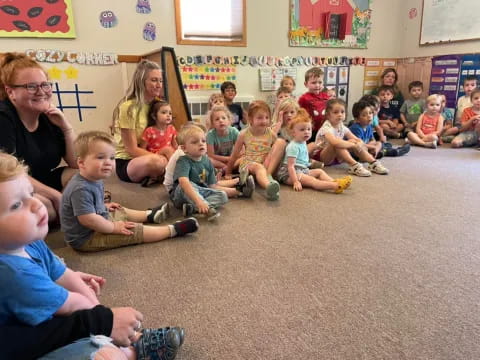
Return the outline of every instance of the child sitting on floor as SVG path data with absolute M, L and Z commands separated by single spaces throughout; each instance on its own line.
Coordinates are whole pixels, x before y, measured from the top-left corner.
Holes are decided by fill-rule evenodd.
M 184 216 L 189 216 L 193 214 L 205 214 L 209 221 L 217 218 L 220 214 L 217 209 L 228 201 L 228 197 L 251 197 L 254 190 L 254 182 L 252 177 L 245 180 L 240 187 L 225 187 L 218 184 L 213 166 L 207 155 L 207 147 L 205 134 L 203 130 L 196 126 L 190 126 L 181 131 L 179 138 L 180 143 L 185 155 L 179 157 L 176 163 L 173 178 L 173 187 L 169 193 L 172 201 L 175 207 L 183 210 Z
M 459 133 L 452 141 L 452 147 L 457 148 L 474 146 L 478 143 L 480 130 L 480 89 L 477 88 L 471 91 L 470 98 L 472 106 L 464 109 L 461 119 L 461 126 L 459 129 Z
M 401 121 L 405 128 L 405 132 L 415 131 L 417 122 L 420 115 L 424 112 L 425 106 L 425 101 L 422 97 L 423 89 L 423 83 L 420 81 L 413 81 L 408 85 L 409 93 L 412 99 L 406 99 L 402 105 L 400 109 L 400 117 Z
M 371 176 L 371 172 L 384 175 L 388 174 L 388 169 L 383 166 L 380 161 L 375 159 L 366 149 L 365 144 L 358 138 L 343 124 L 346 115 L 345 112 L 346 105 L 344 101 L 340 99 L 332 99 L 327 102 L 326 111 L 326 119 L 318 133 L 315 140 L 316 148 L 316 152 L 315 156 L 326 165 L 333 165 L 336 161 L 345 162 L 349 165 L 349 173 L 359 176 L 367 177 Z M 356 156 L 362 161 L 369 163 L 368 170 L 360 163 L 353 159 L 349 151 L 355 151 Z M 345 136 L 348 140 L 344 140 Z
M 315 189 L 320 191 L 325 190 L 332 190 L 337 194 L 341 193 L 350 186 L 352 179 L 350 176 L 335 180 L 329 176 L 321 169 L 309 170 L 309 159 L 307 146 L 306 142 L 311 136 L 312 129 L 311 120 L 305 109 L 300 109 L 295 117 L 288 123 L 288 127 L 292 135 L 292 139 L 287 145 L 283 162 L 280 166 L 277 175 L 277 179 L 281 182 L 292 185 L 295 191 L 301 191 L 303 186 Z
M 384 85 L 379 88 L 378 95 L 380 99 L 381 104 L 380 109 L 378 114 L 380 125 L 383 129 L 385 135 L 389 137 L 397 139 L 401 137 L 404 129 L 404 125 L 400 121 L 400 113 L 398 108 L 394 106 L 391 106 L 390 102 L 393 98 L 395 93 L 393 87 Z
M 142 137 L 143 142 L 142 142 L 141 147 L 151 152 L 165 157 L 168 161 L 177 147 L 178 146 L 176 140 L 177 132 L 175 128 L 172 124 L 172 111 L 170 106 L 167 102 L 160 100 L 155 100 L 151 105 L 149 110 L 147 127 L 144 131 Z
M 72 271 L 53 254 L 43 240 L 48 231 L 48 216 L 46 208 L 33 194 L 33 188 L 28 178 L 27 169 L 12 156 L 0 152 L 0 229 L 0 285 L 2 289 L 0 296 L 0 326 L 26 326 L 33 327 L 55 318 L 69 316 L 80 310 L 92 309 L 100 304 L 94 289 L 85 283 L 81 273 Z M 174 358 L 183 339 L 183 329 L 172 327 L 157 329 L 143 329 L 139 336 L 132 337 L 133 346 L 121 349 L 128 358 L 137 358 L 158 356 L 158 354 L 169 354 L 168 360 Z M 106 346 L 114 347 L 107 337 Z M 104 351 L 96 349 L 98 357 Z M 98 343 L 98 348 L 102 348 L 102 344 Z M 139 321 L 138 330 L 142 327 Z M 163 356 L 158 359 L 167 360 Z
M 417 122 L 416 131 L 406 134 L 410 144 L 431 148 L 436 148 L 439 137 L 442 131 L 444 119 L 440 113 L 441 105 L 441 100 L 439 96 L 434 94 L 426 98 L 426 111 L 419 118 Z
M 271 159 L 270 152 L 277 138 L 275 133 L 271 128 L 271 114 L 269 105 L 263 101 L 254 101 L 249 106 L 247 115 L 249 126 L 245 129 L 241 131 L 236 143 L 227 168 L 226 176 L 230 176 L 234 165 L 236 161 L 240 156 L 241 151 L 245 146 L 245 154 L 242 158 L 240 165 L 240 184 L 242 184 L 249 174 L 254 174 L 258 183 L 265 191 L 266 196 L 268 200 L 278 200 L 280 188 L 279 183 L 273 179 L 273 177 L 266 172 Z
M 350 131 L 357 137 L 362 140 L 366 147 L 368 151 L 374 158 L 378 159 L 383 157 L 382 147 L 382 143 L 380 141 L 376 141 L 373 135 L 373 128 L 371 124 L 373 117 L 373 111 L 371 107 L 367 102 L 363 101 L 359 101 L 353 105 L 352 110 L 352 114 L 356 122 L 349 127 Z
M 389 157 L 393 157 L 402 156 L 406 154 L 410 151 L 410 144 L 405 144 L 402 146 L 395 148 L 391 143 L 387 142 L 386 137 L 383 132 L 383 128 L 379 125 L 379 121 L 378 114 L 380 107 L 380 100 L 378 96 L 369 94 L 361 97 L 360 101 L 366 101 L 371 107 L 373 112 L 372 127 L 374 131 L 374 139 L 382 143 L 382 150 L 383 156 Z
M 441 102 L 441 108 L 440 112 L 444 119 L 443 130 L 442 128 L 442 133 L 439 139 L 443 144 L 443 142 L 450 143 L 458 132 L 458 127 L 453 132 L 454 124 L 454 113 L 451 109 L 446 107 L 447 102 L 445 94 L 439 94 Z
M 232 120 L 232 115 L 226 106 L 214 106 L 210 112 L 210 120 L 211 128 L 207 133 L 207 154 L 215 168 L 224 172 L 225 171 L 239 133 L 237 129 L 231 126 Z
M 143 222 L 160 223 L 168 217 L 168 203 L 152 209 L 142 211 L 127 209 L 116 203 L 112 202 L 105 204 L 103 200 L 104 190 L 103 180 L 111 175 L 115 165 L 115 150 L 113 138 L 104 132 L 92 131 L 80 134 L 75 141 L 75 147 L 79 172 L 70 181 L 63 192 L 61 207 L 61 224 L 62 230 L 65 234 L 65 241 L 76 250 L 83 251 L 98 251 L 147 242 L 155 242 L 176 236 L 180 236 L 197 231 L 198 225 L 196 219 L 192 218 L 166 226 L 143 226 Z
M 211 114 L 210 113 L 212 108 L 216 106 L 225 106 L 225 100 L 224 96 L 220 93 L 215 93 L 210 96 L 208 103 L 207 113 L 205 116 L 205 123 L 206 129 L 210 129 L 211 127 L 210 118 Z

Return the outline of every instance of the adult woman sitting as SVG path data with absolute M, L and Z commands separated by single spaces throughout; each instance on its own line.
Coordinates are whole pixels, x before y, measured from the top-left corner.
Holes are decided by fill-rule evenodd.
M 39 64 L 24 54 L 16 53 L 5 53 L 0 59 L 0 148 L 24 161 L 29 167 L 31 171 L 30 180 L 33 184 L 36 195 L 47 207 L 50 222 L 57 220 L 61 197 L 61 191 L 73 175 L 77 166 L 73 148 L 74 134 L 73 128 L 62 112 L 51 103 L 52 93 L 52 83 L 48 81 L 47 73 Z M 67 166 L 58 167 L 62 159 L 66 162 Z
M 390 105 L 400 110 L 401 107 L 404 101 L 403 95 L 397 85 L 398 78 L 398 74 L 394 68 L 387 68 L 383 70 L 380 79 L 380 86 L 389 86 L 393 87 L 394 91 L 394 98 L 390 101 Z M 378 91 L 379 87 L 378 87 L 372 91 L 372 95 L 378 95 Z
M 117 144 L 116 153 L 116 171 L 119 178 L 124 181 L 129 182 L 140 182 L 147 178 L 156 179 L 163 175 L 168 160 L 163 156 L 151 153 L 139 146 L 142 134 L 148 123 L 148 113 L 151 103 L 154 99 L 162 96 L 162 88 L 163 82 L 162 73 L 158 64 L 147 60 L 142 60 L 138 65 L 134 73 L 132 82 L 129 87 L 125 98 L 121 100 L 115 109 L 113 115 L 113 133 Z

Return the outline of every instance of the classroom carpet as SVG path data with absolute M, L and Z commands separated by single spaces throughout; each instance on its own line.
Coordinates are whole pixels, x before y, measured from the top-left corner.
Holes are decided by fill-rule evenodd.
M 387 158 L 382 162 L 391 170 L 388 176 L 374 175 L 370 178 L 354 177 L 352 187 L 343 194 L 322 193 L 307 189 L 298 193 L 283 185 L 279 202 L 267 202 L 259 189 L 251 199 L 232 199 L 221 212 L 221 217 L 213 223 L 201 219 L 198 233 L 186 237 L 90 254 L 80 254 L 62 245 L 60 232 L 50 234 L 47 241 L 71 268 L 104 276 L 108 281 L 99 300 L 107 306 L 133 306 L 144 314 L 146 327 L 183 326 L 186 330 L 185 342 L 177 358 L 181 360 L 288 359 L 479 359 L 480 354 L 480 151 L 473 149 L 451 149 L 447 146 L 434 150 L 414 147 L 408 155 L 398 158 Z M 147 208 L 168 200 L 162 185 L 145 188 L 113 179 L 106 180 L 106 188 L 112 192 L 113 200 L 131 208 Z M 345 176 L 347 167 L 341 165 L 325 169 L 334 177 Z M 180 212 L 174 208 L 172 219 L 181 218 Z

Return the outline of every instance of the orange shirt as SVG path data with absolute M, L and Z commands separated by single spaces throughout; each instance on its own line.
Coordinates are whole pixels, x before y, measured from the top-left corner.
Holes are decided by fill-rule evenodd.
M 465 123 L 471 119 L 471 118 L 476 116 L 480 114 L 477 114 L 473 109 L 473 107 L 469 107 L 464 109 L 461 119 L 461 124 Z M 470 127 L 465 130 L 466 131 L 472 131 L 475 129 L 475 125 L 472 123 Z

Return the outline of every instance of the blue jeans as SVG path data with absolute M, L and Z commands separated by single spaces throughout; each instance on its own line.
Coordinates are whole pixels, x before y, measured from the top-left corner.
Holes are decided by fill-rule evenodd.
M 191 182 L 191 184 L 199 197 L 207 203 L 211 207 L 216 209 L 221 206 L 228 202 L 228 198 L 227 194 L 223 191 L 199 186 Z M 195 212 L 198 212 L 198 209 L 196 205 L 184 192 L 179 184 L 170 196 L 173 203 L 176 208 L 181 209 L 184 203 L 189 203 L 193 205 Z
M 78 340 L 71 344 L 67 345 L 47 354 L 37 360 L 62 360 L 66 359 L 73 360 L 88 360 L 93 359 L 96 352 L 105 346 L 111 346 L 111 339 L 107 337 L 102 335 L 94 336 L 90 338 L 86 338 Z

